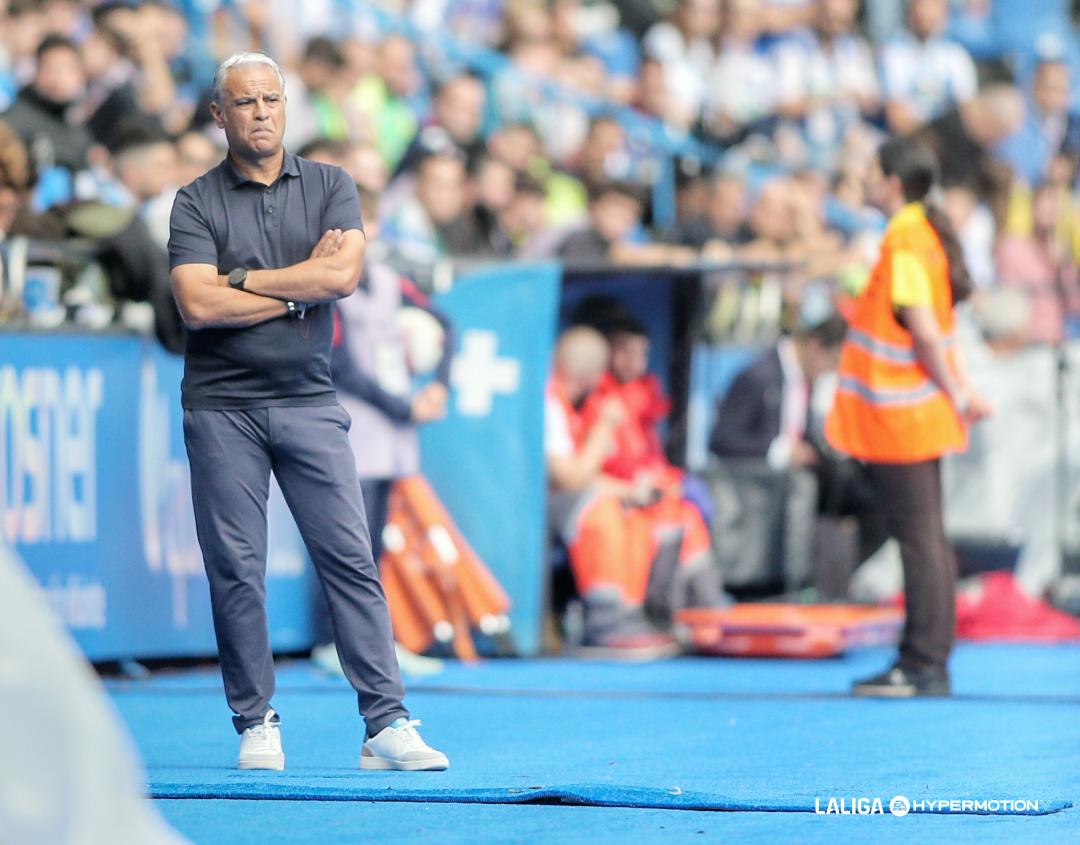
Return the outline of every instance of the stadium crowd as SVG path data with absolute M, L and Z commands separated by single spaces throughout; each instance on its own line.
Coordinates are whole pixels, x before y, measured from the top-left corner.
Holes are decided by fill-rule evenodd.
M 705 0 L 598 2 L 579 0 L 434 0 L 376 3 L 228 0 L 206 3 L 10 0 L 0 19 L 0 229 L 7 235 L 106 238 L 114 256 L 108 284 L 115 299 L 148 299 L 158 310 L 159 334 L 169 335 L 165 275 L 132 263 L 163 252 L 174 191 L 220 159 L 223 140 L 209 113 L 209 83 L 216 60 L 239 49 L 265 50 L 284 65 L 289 103 L 287 148 L 345 166 L 380 225 L 379 251 L 424 283 L 440 259 L 557 257 L 576 264 L 619 262 L 662 265 L 739 260 L 790 260 L 800 269 L 787 294 L 797 304 L 804 281 L 822 280 L 842 293 L 862 283 L 884 222 L 863 197 L 864 172 L 887 133 L 916 133 L 936 148 L 942 161 L 942 197 L 981 293 L 975 307 L 986 331 L 1002 342 L 1054 341 L 1063 332 L 1057 271 L 1062 268 L 1071 312 L 1077 309 L 1075 257 L 1080 246 L 1076 190 L 1080 132 L 1074 77 L 1080 63 L 1079 12 L 1058 2 L 1038 4 L 1053 26 L 1017 35 L 1025 4 L 984 0 Z

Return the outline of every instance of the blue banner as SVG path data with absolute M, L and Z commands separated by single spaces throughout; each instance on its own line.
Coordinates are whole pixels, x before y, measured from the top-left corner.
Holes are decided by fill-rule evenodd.
M 156 344 L 127 336 L 0 334 L 0 539 L 19 554 L 46 591 L 47 597 L 87 655 L 95 660 L 216 653 L 205 574 L 195 534 L 179 397 L 182 360 L 164 353 Z M 276 486 L 270 502 L 269 610 L 272 643 L 279 651 L 308 647 L 312 638 L 308 564 L 304 548 Z
M 457 279 L 452 290 L 438 299 L 438 306 L 453 320 L 459 343 L 451 371 L 452 399 L 447 419 L 422 430 L 422 468 L 465 536 L 514 601 L 511 616 L 515 639 L 523 654 L 539 651 L 546 562 L 545 498 L 546 478 L 542 449 L 544 388 L 549 368 L 556 325 L 561 269 L 557 264 L 499 266 Z

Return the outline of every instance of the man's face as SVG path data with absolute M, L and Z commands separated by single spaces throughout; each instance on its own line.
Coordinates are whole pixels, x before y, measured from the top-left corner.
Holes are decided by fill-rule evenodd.
M 853 29 L 858 10 L 858 0 L 819 0 L 819 18 L 822 30 L 830 35 L 836 36 L 848 33 Z
M 835 371 L 839 365 L 841 347 L 826 347 L 815 337 L 806 338 L 804 348 L 803 359 L 804 375 L 809 382 L 813 382 L 825 374 Z
M 709 219 L 715 231 L 721 234 L 733 234 L 744 219 L 746 198 L 746 185 L 741 179 L 725 178 L 717 181 L 713 185 L 708 204 Z
M 592 205 L 591 210 L 592 221 L 596 230 L 604 240 L 611 244 L 620 242 L 630 234 L 639 223 L 641 214 L 640 204 L 631 197 L 615 191 L 610 191 L 600 196 Z
M 786 181 L 777 179 L 763 186 L 751 213 L 750 224 L 755 234 L 763 238 L 779 243 L 784 243 L 792 237 L 794 228 L 790 187 Z
M 38 94 L 50 101 L 61 104 L 73 103 L 82 93 L 85 85 L 85 74 L 80 57 L 73 51 L 65 47 L 57 47 L 44 53 L 39 60 L 35 76 L 34 87 Z
M 647 372 L 650 343 L 647 337 L 633 334 L 619 333 L 612 339 L 610 363 L 610 370 L 613 376 L 621 383 L 628 383 L 639 379 Z
M 379 52 L 379 66 L 378 71 L 388 88 L 396 97 L 410 97 L 418 87 L 419 75 L 416 67 L 415 52 L 412 43 L 405 38 L 389 37 L 381 46 Z
M 469 77 L 462 77 L 448 84 L 440 91 L 437 103 L 438 121 L 458 144 L 466 145 L 472 142 L 478 135 L 482 124 L 485 101 L 485 93 L 480 81 Z
M 945 0 L 910 0 L 908 20 L 911 29 L 918 38 L 925 39 L 935 35 L 942 31 L 946 25 L 948 12 Z
M 455 158 L 428 158 L 422 165 L 418 174 L 417 189 L 417 196 L 433 223 L 437 225 L 447 225 L 460 215 L 464 204 L 465 174 L 463 164 Z
M 1053 62 L 1040 65 L 1034 81 L 1033 92 L 1034 100 L 1041 111 L 1046 114 L 1059 114 L 1068 110 L 1070 99 L 1070 79 L 1068 66 L 1063 63 Z
M 146 201 L 156 198 L 175 182 L 177 173 L 177 158 L 175 146 L 167 141 L 139 148 L 121 155 L 118 164 L 119 175 L 125 187 L 140 201 Z
M 225 131 L 230 150 L 247 157 L 257 158 L 275 155 L 281 149 L 285 126 L 285 98 L 281 82 L 272 67 L 260 64 L 234 66 L 226 77 L 220 103 L 212 104 L 211 109 L 217 126 Z
M 210 140 L 200 133 L 194 132 L 189 132 L 177 140 L 176 145 L 177 165 L 176 184 L 185 185 L 207 172 L 211 168 L 216 165 L 220 158 L 218 151 Z

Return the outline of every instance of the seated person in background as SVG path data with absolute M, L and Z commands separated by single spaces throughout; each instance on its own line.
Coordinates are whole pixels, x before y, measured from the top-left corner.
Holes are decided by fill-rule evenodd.
M 696 258 L 695 251 L 682 247 L 663 244 L 640 243 L 644 205 L 641 189 L 634 185 L 624 182 L 609 181 L 591 187 L 589 193 L 589 214 L 587 226 L 570 233 L 556 249 L 556 257 L 571 263 L 588 264 L 612 262 L 622 264 L 687 264 Z
M 881 543 L 872 525 L 873 507 L 859 479 L 855 465 L 834 455 L 821 437 L 821 415 L 813 413 L 812 398 L 815 382 L 836 368 L 845 331 L 843 319 L 834 316 L 793 336 L 785 336 L 748 366 L 735 380 L 719 404 L 709 450 L 731 466 L 747 468 L 748 476 L 762 483 L 767 476 L 787 479 L 779 488 L 767 483 L 768 490 L 782 490 L 782 567 L 786 590 L 805 587 L 811 576 L 815 514 L 859 517 L 863 549 Z M 770 549 L 773 526 L 760 527 L 759 515 L 749 515 L 746 531 L 765 530 L 770 537 L 742 537 L 740 552 L 756 543 Z M 768 559 L 757 561 L 759 566 L 772 566 Z M 747 571 L 749 581 L 762 575 Z
M 575 584 L 584 604 L 583 646 L 618 654 L 639 657 L 663 656 L 677 650 L 675 639 L 651 625 L 644 612 L 652 565 L 661 543 L 649 515 L 623 500 L 627 484 L 607 481 L 602 467 L 612 448 L 615 432 L 624 417 L 618 400 L 607 401 L 590 427 L 580 408 L 607 369 L 609 350 L 603 335 L 588 327 L 576 326 L 563 333 L 556 344 L 553 370 L 547 386 L 545 402 L 544 449 L 549 484 L 548 519 L 552 532 L 566 544 Z
M 650 343 L 645 326 L 628 313 L 612 320 L 604 329 L 610 345 L 610 366 L 586 402 L 583 411 L 587 426 L 600 419 L 608 402 L 615 399 L 621 406 L 621 421 L 612 433 L 613 445 L 601 469 L 614 483 L 621 482 L 641 497 L 655 501 L 644 509 L 656 523 L 681 529 L 682 542 L 677 561 L 670 574 L 662 573 L 664 580 L 671 584 L 669 605 L 656 608 L 666 618 L 674 608 L 692 606 L 715 606 L 721 602 L 720 573 L 703 513 L 712 513 L 707 490 L 696 480 L 670 464 L 664 453 L 658 427 L 671 410 L 671 404 L 656 376 L 647 371 Z
M 765 460 L 773 470 L 810 466 L 818 462 L 819 450 L 806 439 L 810 433 L 811 393 L 815 380 L 836 367 L 845 329 L 842 319 L 833 317 L 793 337 L 785 336 L 748 366 L 733 382 L 717 408 L 716 421 L 710 440 L 710 450 L 720 458 L 755 458 Z

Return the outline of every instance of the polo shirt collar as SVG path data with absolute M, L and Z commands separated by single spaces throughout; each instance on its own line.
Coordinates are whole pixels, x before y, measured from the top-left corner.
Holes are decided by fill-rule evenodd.
M 224 178 L 228 187 L 235 189 L 246 184 L 258 184 L 242 175 L 232 161 L 230 156 L 226 155 L 222 165 Z M 300 177 L 300 172 L 297 157 L 285 150 L 282 169 L 278 179 L 286 177 Z

